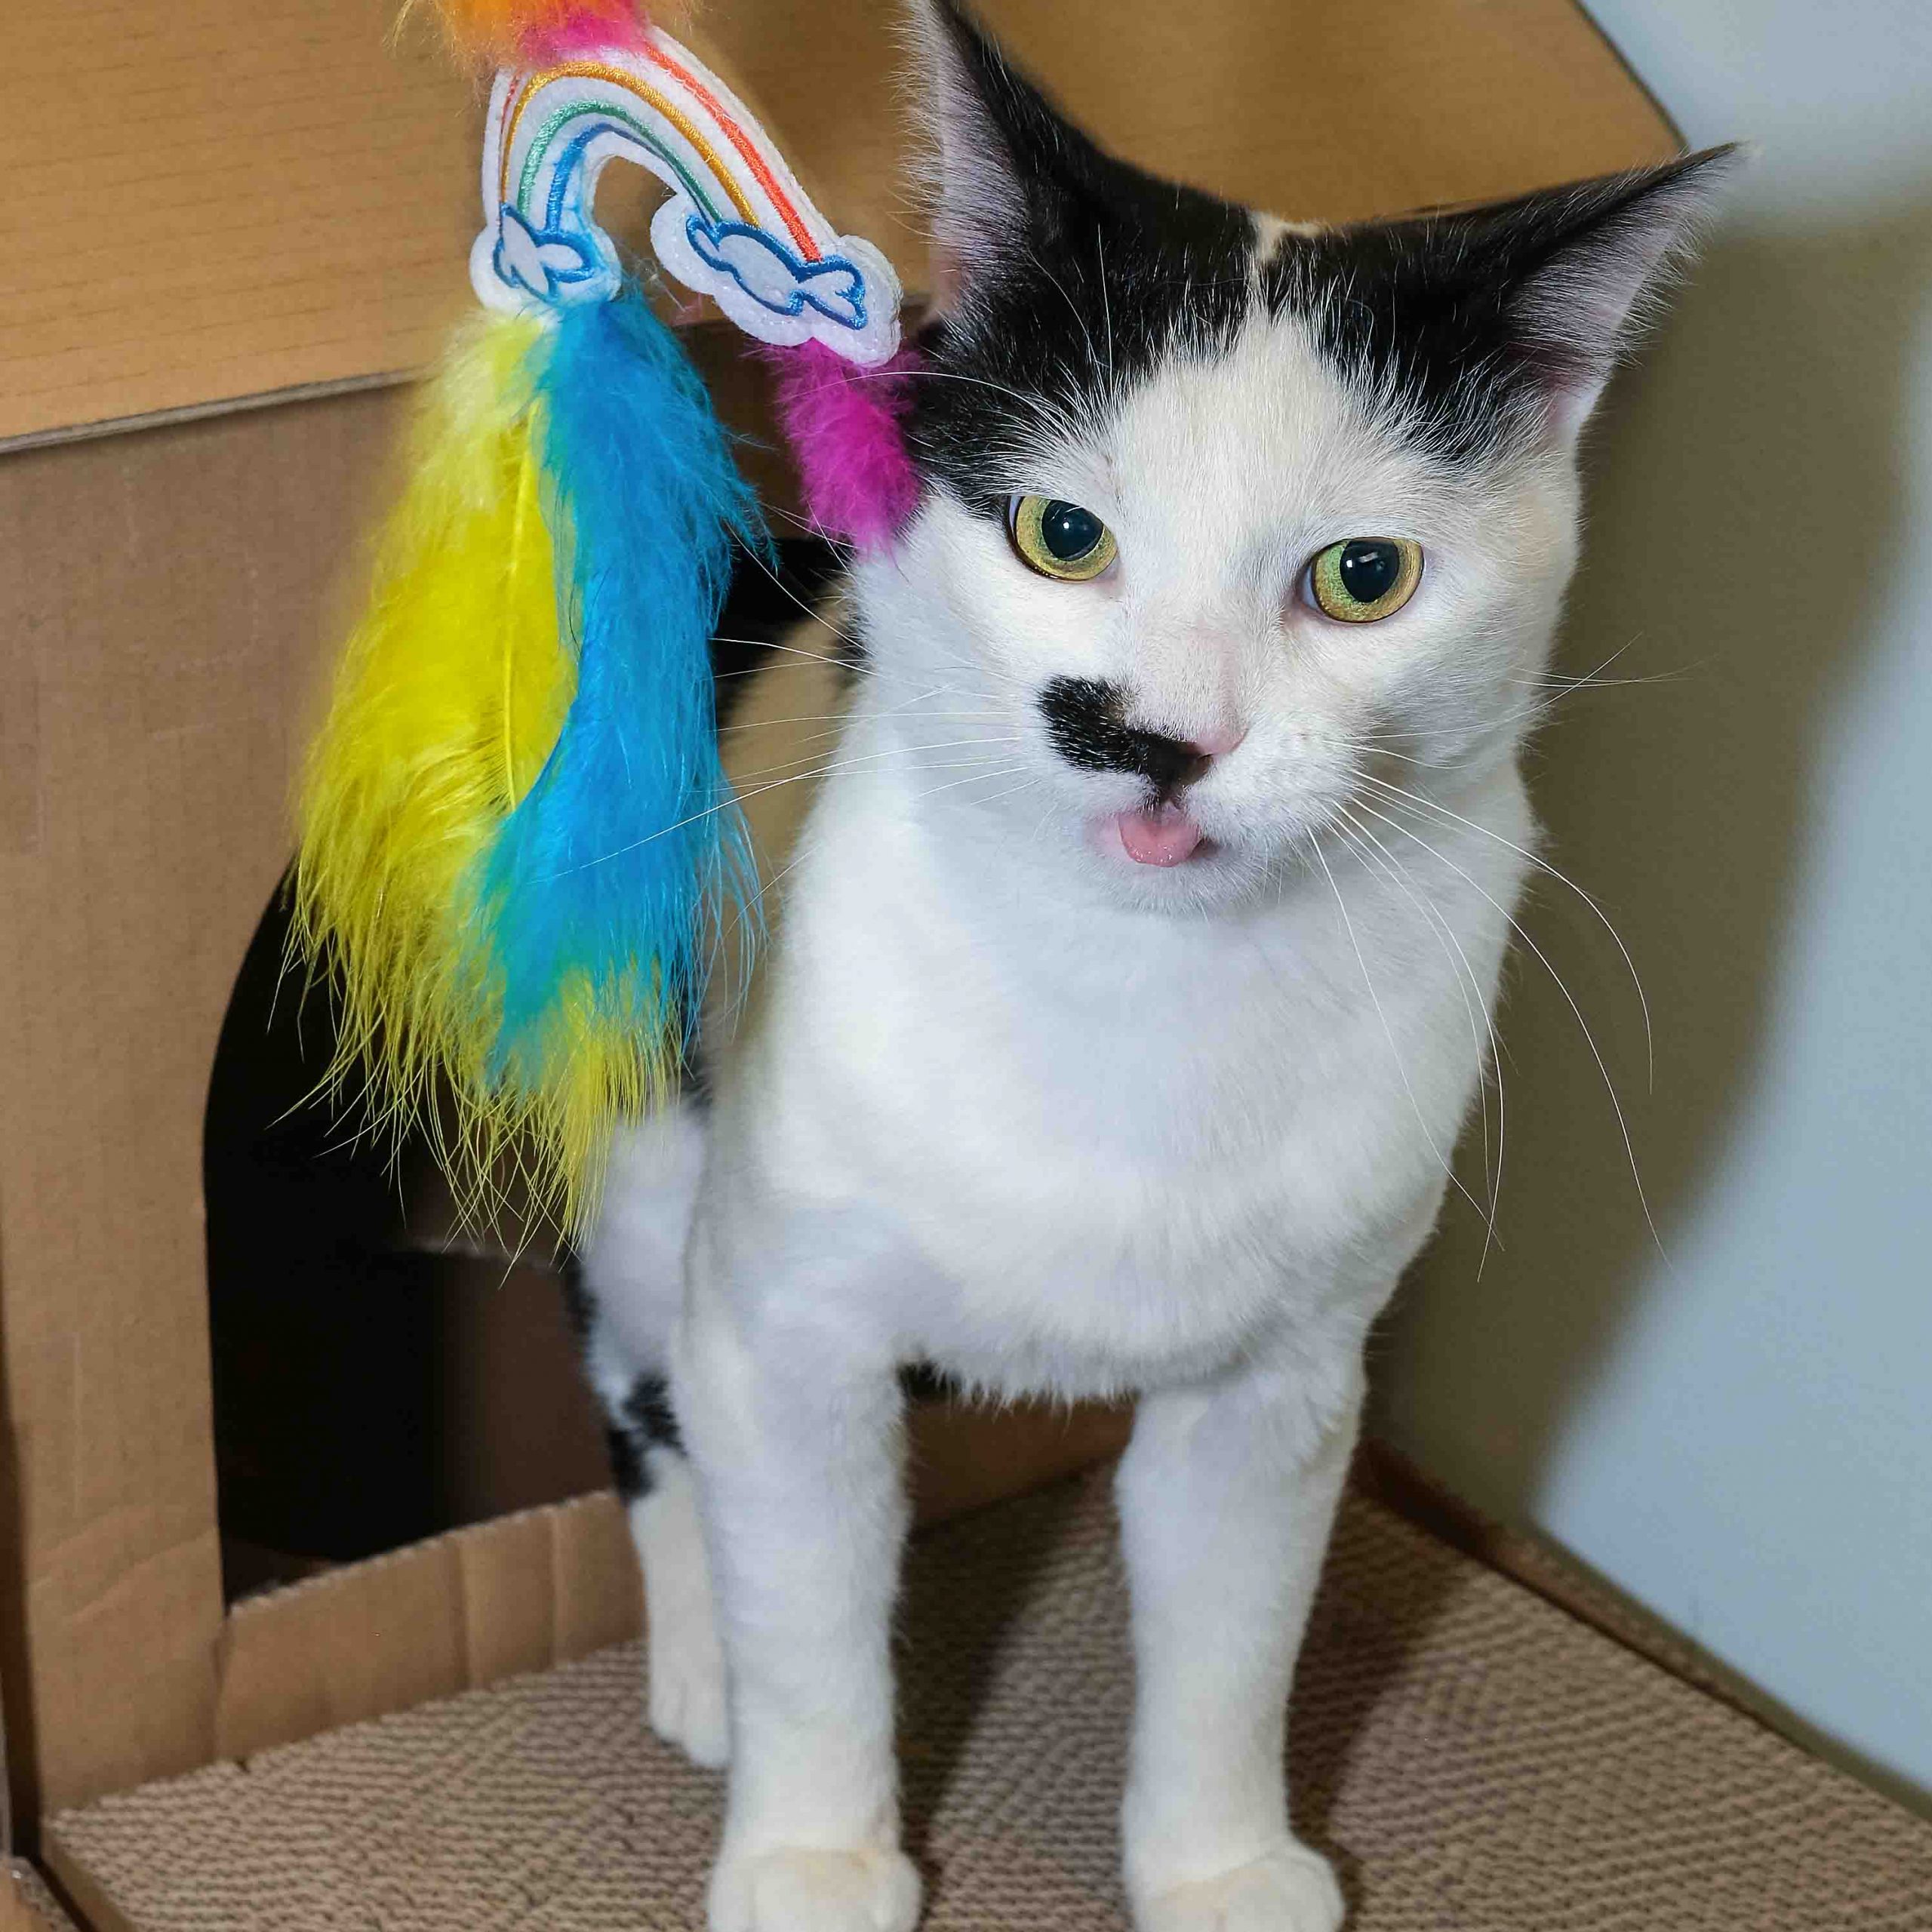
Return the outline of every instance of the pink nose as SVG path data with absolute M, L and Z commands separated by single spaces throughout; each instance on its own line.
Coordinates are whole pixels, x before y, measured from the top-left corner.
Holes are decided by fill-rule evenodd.
M 1246 728 L 1225 729 L 1195 735 L 1187 741 L 1190 749 L 1199 755 L 1211 758 L 1226 755 L 1238 748 L 1247 735 Z

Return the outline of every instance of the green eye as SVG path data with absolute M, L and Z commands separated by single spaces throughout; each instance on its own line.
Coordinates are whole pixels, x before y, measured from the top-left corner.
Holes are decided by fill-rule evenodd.
M 1421 546 L 1406 538 L 1353 538 L 1332 544 L 1318 554 L 1308 568 L 1309 594 L 1318 608 L 1331 618 L 1346 623 L 1371 623 L 1393 614 L 1410 601 L 1420 580 L 1423 559 Z
M 1118 547 L 1112 534 L 1095 514 L 1077 504 L 1037 495 L 1017 495 L 1008 500 L 1008 523 L 1011 540 L 1020 559 L 1038 574 L 1064 581 L 1086 581 L 1100 576 L 1115 559 Z

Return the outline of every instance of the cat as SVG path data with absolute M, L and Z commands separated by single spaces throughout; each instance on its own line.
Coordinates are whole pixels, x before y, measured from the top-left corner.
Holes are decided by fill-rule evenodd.
M 1125 1888 L 1139 1932 L 1331 1932 L 1344 1909 L 1329 1863 L 1291 1832 L 1283 1771 L 1289 1681 L 1358 1422 L 1364 1334 L 1438 1217 L 1458 1135 L 1484 1090 L 1499 973 L 1536 832 L 1518 760 L 1578 546 L 1578 432 L 1724 171 L 1727 149 L 1481 208 L 1339 229 L 1283 222 L 1151 177 L 1103 153 L 948 0 L 915 10 L 934 143 L 932 223 L 941 283 L 905 426 L 922 495 L 894 542 L 858 555 L 821 614 L 719 685 L 721 740 L 767 864 L 770 946 L 680 1106 L 623 1137 L 577 1284 L 590 1379 L 603 1401 L 648 1589 L 651 1722 L 703 1764 L 731 1764 L 728 1816 L 708 1898 L 712 1932 L 907 1932 L 921 1886 L 898 1841 L 889 1629 L 903 1534 L 900 1369 L 917 1362 L 979 1392 L 1138 1400 L 1117 1482 L 1139 1684 L 1121 1822 Z

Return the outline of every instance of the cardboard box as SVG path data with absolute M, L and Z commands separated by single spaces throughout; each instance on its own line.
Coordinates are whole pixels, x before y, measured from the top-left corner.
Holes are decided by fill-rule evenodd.
M 211 1405 L 202 1183 L 202 1122 L 216 1042 L 239 964 L 288 857 L 290 768 L 414 372 L 466 303 L 476 98 L 418 33 L 389 38 L 388 0 L 76 0 L 12 26 L 15 84 L 0 141 L 13 183 L 0 337 L 0 1666 L 16 1825 L 100 1795 L 595 1646 L 632 1627 L 635 1589 L 614 1505 L 597 1497 L 502 1519 L 226 1610 L 223 1594 Z M 1343 217 L 1490 195 L 1663 157 L 1676 145 L 1657 110 L 1568 0 L 1217 0 L 1189 9 L 1100 0 L 988 3 L 989 20 L 1100 137 L 1143 164 L 1299 217 Z M 758 108 L 826 211 L 886 246 L 916 288 L 891 8 L 884 0 L 731 0 L 692 37 Z M 926 1441 L 932 1509 L 961 1507 L 1070 1465 L 1118 1439 L 1115 1417 L 944 1422 Z M 757 386 L 734 381 L 740 420 L 757 420 Z
M 0 1932 L 75 1932 L 75 1924 L 48 1888 L 43 1875 L 20 1857 L 9 1859 L 6 1872 L 0 1874 Z

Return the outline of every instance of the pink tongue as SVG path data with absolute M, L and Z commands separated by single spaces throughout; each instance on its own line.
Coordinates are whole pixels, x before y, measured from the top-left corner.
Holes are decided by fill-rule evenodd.
M 1165 804 L 1154 809 L 1121 813 L 1115 819 L 1122 844 L 1129 857 L 1140 864 L 1172 866 L 1188 860 L 1201 841 L 1203 834 L 1181 807 Z

